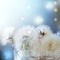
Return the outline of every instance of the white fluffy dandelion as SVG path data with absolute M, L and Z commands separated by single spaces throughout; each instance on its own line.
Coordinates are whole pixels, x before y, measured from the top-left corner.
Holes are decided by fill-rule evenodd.
M 33 56 L 34 58 L 32 59 L 37 58 L 38 60 L 38 57 L 43 55 L 44 56 L 56 56 L 60 54 L 60 40 L 59 36 L 54 34 L 49 26 L 45 25 L 42 25 L 37 28 L 35 28 L 31 26 L 22 27 L 17 31 L 16 32 L 14 36 L 15 49 L 17 50 L 19 54 L 22 54 L 21 56 L 24 58 L 24 56 L 28 58 L 29 55 L 31 59 Z M 15 56 L 18 58 L 20 58 L 20 57 Z M 19 55 L 19 56 L 20 56 L 21 55 Z M 21 59 L 21 60 L 22 60 L 23 59 Z
M 33 40 L 31 44 L 31 56 L 37 57 L 40 56 L 41 45 L 39 40 L 37 39 L 35 40 Z
M 52 31 L 50 27 L 46 25 L 42 25 L 38 27 L 37 28 L 37 32 L 40 37 L 40 38 L 46 36 L 50 35 L 51 33 L 52 35 Z
M 2 35 L 2 45 L 6 45 L 7 43 L 11 43 L 12 45 L 13 41 L 13 37 L 15 29 L 14 27 L 8 27 L 4 29 Z
M 38 35 L 36 29 L 35 29 L 34 33 L 35 33 L 30 45 L 31 47 L 31 56 L 36 57 L 40 56 L 40 48 L 41 50 L 40 46 L 41 48 L 41 43 L 38 37 Z
M 56 37 L 53 33 L 52 35 L 45 37 L 44 42 L 43 40 L 41 45 L 42 53 L 43 54 L 48 55 L 52 55 L 53 57 L 54 53 L 55 53 L 59 51 L 60 47 L 60 39 L 58 37 L 57 39 L 57 35 Z
M 36 28 L 34 33 L 35 33 L 33 40 L 31 41 L 32 43 L 31 42 L 32 50 L 31 49 L 32 54 L 30 55 L 37 57 L 41 55 L 40 53 L 41 49 L 41 40 L 45 41 L 44 40 L 44 39 L 47 35 L 48 36 L 52 34 L 52 31 L 49 26 L 45 25 L 42 25 Z
M 17 32 L 14 37 L 15 43 L 15 47 L 19 50 L 24 50 L 24 52 L 27 48 L 28 50 L 28 44 L 29 46 L 31 39 L 32 41 L 34 34 L 33 36 L 34 32 L 34 27 L 28 26 L 24 27 L 21 27 Z
M 37 27 L 35 31 L 34 39 L 32 41 L 32 45 L 31 43 L 32 47 L 32 55 L 35 56 L 41 56 L 41 51 L 40 53 L 41 49 L 41 41 L 44 41 L 45 39 L 45 37 L 47 37 L 52 34 L 52 31 L 49 26 L 45 25 L 40 25 L 42 26 Z
M 16 33 L 14 37 L 15 43 L 15 48 L 18 52 L 19 51 L 20 54 L 22 54 L 23 57 L 25 54 L 25 58 L 26 57 L 31 54 L 30 53 L 31 45 L 30 44 L 35 34 L 34 33 L 35 28 L 31 26 L 27 26 L 25 27 L 21 27 Z M 19 56 L 20 56 L 21 55 L 19 55 Z M 24 57 L 23 58 L 24 60 Z M 20 57 L 20 59 L 21 59 L 21 58 Z

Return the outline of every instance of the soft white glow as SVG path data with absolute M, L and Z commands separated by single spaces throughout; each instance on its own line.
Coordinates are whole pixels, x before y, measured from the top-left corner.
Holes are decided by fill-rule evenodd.
M 58 8 L 54 8 L 54 12 L 58 12 Z
M 21 17 L 22 22 L 24 19 L 24 17 Z
M 32 31 L 28 31 L 28 34 L 32 33 L 30 32 Z
M 27 8 L 30 9 L 32 7 L 28 5 Z
M 56 1 L 54 1 L 54 5 L 57 5 L 59 3 Z
M 34 23 L 38 25 L 43 23 L 44 19 L 40 16 L 38 16 L 34 18 Z
M 20 23 L 20 19 L 22 21 L 26 19 L 24 18 L 28 18 L 28 16 L 32 13 L 29 13 L 33 10 L 31 8 L 30 10 L 30 5 L 29 5 L 31 2 L 24 0 L 0 0 L 0 28 L 1 26 L 0 30 L 2 30 L 4 27 L 9 26 L 18 26 L 19 25 L 18 22 L 19 20 Z M 28 3 L 29 3 L 29 4 L 28 5 Z M 21 26 L 21 23 L 20 24 Z M 17 21 L 17 20 L 18 20 L 18 21 Z
M 56 18 L 54 18 L 54 21 L 57 22 L 59 20 Z
M 54 7 L 54 3 L 52 2 L 47 2 L 45 6 L 48 10 L 52 10 Z
M 12 35 L 14 31 L 15 28 L 13 27 L 8 27 L 6 28 L 5 28 L 3 32 L 3 36 L 5 36 L 5 37 L 9 35 Z

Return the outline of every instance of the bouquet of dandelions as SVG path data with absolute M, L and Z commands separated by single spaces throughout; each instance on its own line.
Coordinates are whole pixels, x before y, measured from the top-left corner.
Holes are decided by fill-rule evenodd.
M 60 37 L 54 34 L 50 28 L 49 26 L 43 25 L 41 26 L 40 26 L 36 28 L 29 26 L 23 27 L 19 29 L 16 33 L 14 37 L 15 48 L 17 51 L 17 53 L 15 52 L 14 56 L 15 54 L 14 59 L 17 60 L 59 60 L 60 58 Z

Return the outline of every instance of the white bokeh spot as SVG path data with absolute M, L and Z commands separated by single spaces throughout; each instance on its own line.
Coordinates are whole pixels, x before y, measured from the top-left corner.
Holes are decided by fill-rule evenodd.
M 43 23 L 44 19 L 40 16 L 36 16 L 34 19 L 34 23 L 38 25 Z
M 55 6 L 53 2 L 47 2 L 45 6 L 46 9 L 49 10 L 53 10 L 54 6 Z M 55 4 L 56 4 L 56 3 L 55 2 Z

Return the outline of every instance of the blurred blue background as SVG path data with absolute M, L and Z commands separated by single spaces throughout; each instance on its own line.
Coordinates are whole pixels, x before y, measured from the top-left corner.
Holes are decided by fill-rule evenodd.
M 14 60 L 14 53 L 13 48 L 10 44 L 6 44 L 8 45 L 2 46 L 1 52 L 1 56 L 2 60 Z
M 10 26 L 12 26 L 18 28 L 25 25 L 31 25 L 36 27 L 40 25 L 41 24 L 45 24 L 50 26 L 54 33 L 55 33 L 59 34 L 60 30 L 60 16 L 59 18 L 60 14 L 60 8 L 59 10 L 60 6 L 59 0 L 0 0 L 0 31 L 2 31 L 5 27 Z M 13 53 L 13 47 L 12 46 L 8 44 L 9 45 L 3 46 L 0 48 L 0 60 L 13 60 L 13 56 L 14 58 Z
M 59 25 L 60 27 L 59 23 L 60 25 L 59 21 L 60 23 L 60 19 L 58 17 L 60 14 L 58 10 L 59 8 L 58 0 L 1 0 L 0 3 L 0 28 L 1 26 L 0 30 L 4 29 L 6 26 L 11 26 L 20 28 L 18 27 L 25 25 L 30 25 L 37 26 L 41 24 L 46 24 L 50 26 L 51 26 L 52 30 L 55 32 L 59 29 L 60 29 Z M 36 18 L 39 16 L 40 17 L 40 21 L 39 18 Z M 37 22 L 34 20 L 35 18 L 37 21 Z M 42 20 L 44 21 L 41 21 Z

